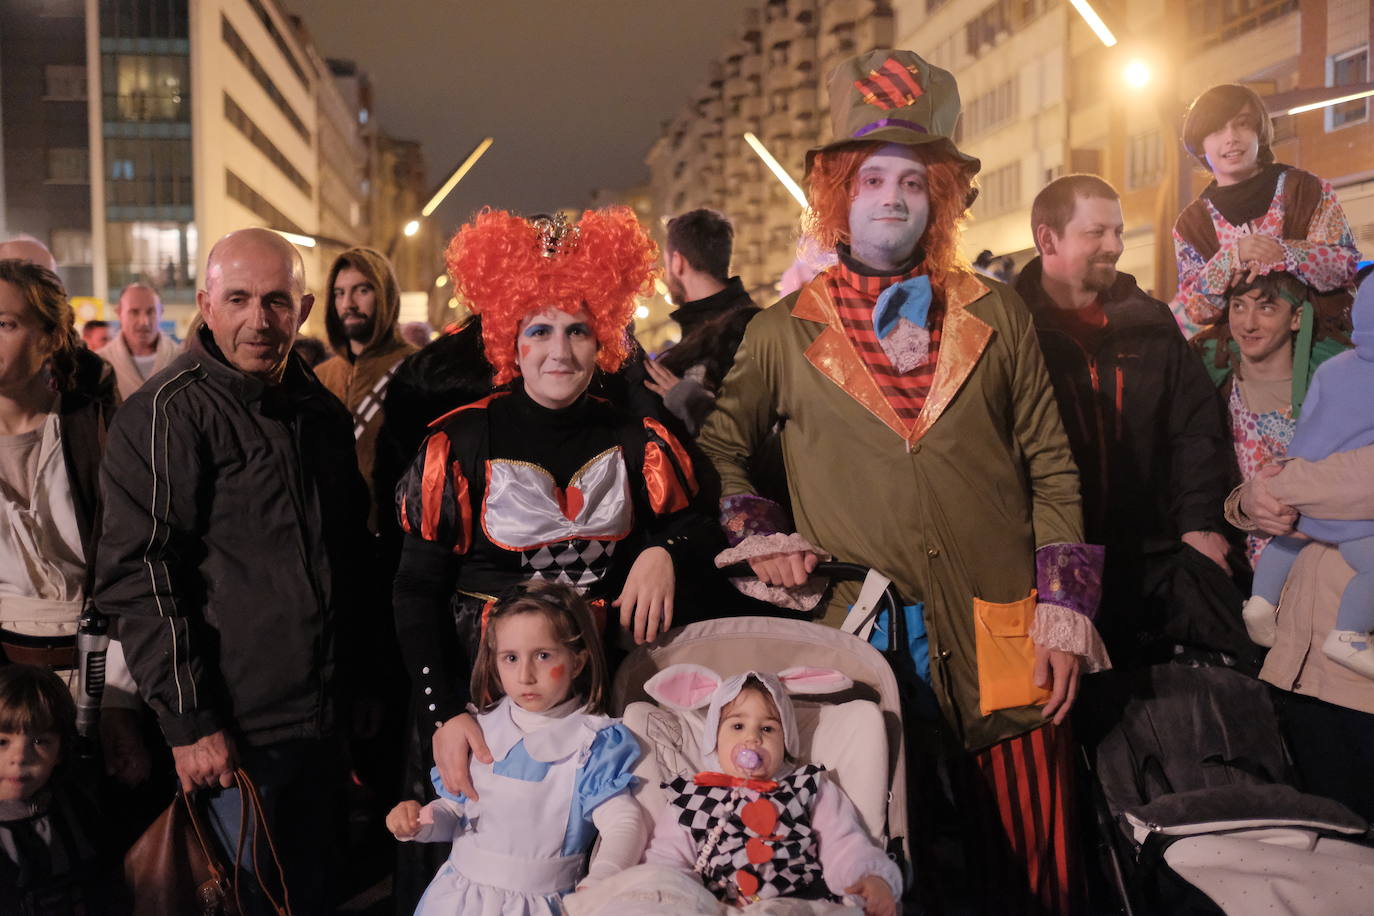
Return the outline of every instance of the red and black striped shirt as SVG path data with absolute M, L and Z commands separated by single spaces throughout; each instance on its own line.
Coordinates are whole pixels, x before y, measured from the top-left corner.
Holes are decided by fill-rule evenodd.
M 826 272 L 825 281 L 832 296 L 845 332 L 880 389 L 903 423 L 909 428 L 913 426 L 923 407 L 933 382 L 944 315 L 943 305 L 936 295 L 931 304 L 928 321 L 930 333 L 929 358 L 925 364 L 907 373 L 898 372 L 879 343 L 873 324 L 873 312 L 878 296 L 890 286 L 925 273 L 924 265 L 919 265 L 904 274 L 889 276 L 866 276 L 855 271 L 842 260 Z

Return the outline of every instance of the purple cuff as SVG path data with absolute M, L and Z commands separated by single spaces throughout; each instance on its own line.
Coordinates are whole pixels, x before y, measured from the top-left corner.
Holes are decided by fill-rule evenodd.
M 734 547 L 747 538 L 789 532 L 788 524 L 782 507 L 773 501 L 751 494 L 739 494 L 721 499 L 721 521 L 729 546 Z
M 1101 598 L 1105 548 L 1097 545 L 1060 543 L 1043 546 L 1036 551 L 1036 563 L 1038 602 L 1057 605 L 1067 608 L 1092 620 L 1096 616 Z

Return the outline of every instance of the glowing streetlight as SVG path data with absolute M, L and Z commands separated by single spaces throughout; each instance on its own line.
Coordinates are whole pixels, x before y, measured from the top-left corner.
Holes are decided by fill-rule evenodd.
M 1135 89 L 1141 89 L 1149 83 L 1152 77 L 1152 73 L 1149 66 L 1142 60 L 1137 58 L 1131 60 L 1123 70 L 1123 78 L 1128 85 Z
M 434 284 L 436 288 L 442 288 L 447 284 L 448 278 L 446 274 L 441 274 L 435 279 Z
M 1287 111 L 1287 115 L 1295 115 L 1374 96 L 1374 89 L 1359 92 L 1329 99 L 1292 108 Z
M 307 248 L 316 248 L 317 240 L 313 237 L 280 230 L 272 230 L 290 242 L 296 245 Z
M 453 188 L 468 172 L 494 142 L 493 137 L 485 137 L 450 176 L 422 209 L 421 216 L 428 217 L 440 205 Z
M 806 196 L 800 186 L 764 146 L 760 140 L 751 132 L 745 132 L 743 136 L 745 140 L 758 156 L 803 208 L 807 206 Z
M 641 320 L 646 319 L 650 316 L 650 310 L 647 306 L 641 305 L 636 307 L 634 314 L 636 318 Z
M 1070 3 L 1105 46 L 1110 48 L 1118 42 L 1116 38 L 1087 0 L 1069 0 Z
M 420 227 L 420 222 L 416 219 L 412 219 L 406 223 L 403 229 L 403 234 L 407 237 L 412 237 L 416 235 Z
M 654 285 L 656 290 L 670 305 L 674 304 L 668 288 L 661 278 L 655 278 Z

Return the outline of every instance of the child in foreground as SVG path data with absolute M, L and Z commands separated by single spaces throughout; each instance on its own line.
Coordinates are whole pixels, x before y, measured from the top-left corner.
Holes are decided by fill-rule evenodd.
M 110 914 L 128 912 L 96 807 L 73 778 L 76 730 L 75 709 L 68 687 L 49 669 L 11 663 L 0 667 L 0 913 L 22 916 L 54 916 Z
M 848 679 L 836 671 L 792 668 L 777 675 L 750 671 L 722 681 L 715 673 L 696 665 L 673 665 L 651 678 L 644 688 L 656 701 L 685 710 L 707 705 L 701 747 L 707 765 L 720 770 L 666 783 L 669 801 L 656 820 L 645 862 L 694 872 L 719 900 L 738 907 L 772 897 L 841 901 L 861 905 L 866 916 L 892 916 L 902 884 L 900 870 L 867 834 L 851 801 L 821 766 L 795 763 L 800 741 L 789 692 L 833 692 L 848 686 Z
M 648 829 L 642 810 L 628 792 L 633 783 L 632 769 L 641 751 L 626 727 L 600 714 L 605 693 L 605 667 L 600 640 L 587 605 L 573 589 L 549 583 L 528 583 L 494 605 L 484 625 L 473 672 L 472 695 L 480 711 L 478 719 L 494 762 L 472 761 L 472 777 L 480 802 L 446 792 L 435 770 L 431 776 L 440 797 L 422 808 L 416 801 L 401 802 L 387 817 L 387 826 L 400 841 L 453 842 L 452 852 L 419 902 L 417 915 L 513 916 L 560 913 L 559 898 L 577 886 L 586 886 L 637 862 Z M 584 876 L 585 855 L 597 833 L 601 835 L 601 852 L 589 875 Z

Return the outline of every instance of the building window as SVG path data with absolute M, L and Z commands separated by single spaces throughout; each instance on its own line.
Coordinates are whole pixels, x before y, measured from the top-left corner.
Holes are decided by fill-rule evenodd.
M 966 136 L 972 138 L 1000 127 L 1016 119 L 1019 107 L 1018 100 L 1018 77 L 1013 77 L 1000 84 L 990 91 L 974 99 L 965 110 Z
M 1194 51 L 1226 42 L 1297 9 L 1300 0 L 1227 0 L 1223 3 L 1216 0 L 1187 0 L 1188 31 Z
M 293 127 L 306 142 L 310 143 L 310 134 L 304 123 L 287 101 L 238 33 L 225 17 L 221 16 L 222 26 L 222 39 L 240 61 Z
M 248 0 L 249 5 L 253 8 L 264 28 L 270 36 L 288 65 L 298 78 L 305 89 L 310 90 L 310 83 L 303 68 L 292 51 L 265 7 L 260 0 Z
M 132 282 L 145 283 L 159 290 L 164 298 L 190 298 L 196 285 L 197 232 L 195 224 L 171 221 L 108 222 L 106 236 L 109 284 L 116 298 L 123 287 Z
M 288 218 L 233 172 L 226 169 L 226 191 L 229 197 L 248 209 L 264 221 L 269 228 L 304 235 L 310 234 Z
M 47 168 L 47 184 L 89 184 L 89 149 L 82 147 L 53 147 L 46 150 Z
M 1021 164 L 1016 162 L 991 172 L 981 179 L 981 190 L 975 205 L 978 209 L 978 215 L 985 217 L 995 216 L 1018 208 L 1021 203 Z
M 140 138 L 107 138 L 105 154 L 110 165 L 106 191 L 106 203 L 112 207 L 192 207 L 193 202 L 191 145 L 188 139 Z
M 57 263 L 64 266 L 87 266 L 92 264 L 92 233 L 86 229 L 54 229 L 51 234 L 51 250 Z
M 87 96 L 86 68 L 81 65 L 57 65 L 51 64 L 44 67 L 45 81 L 44 99 L 54 101 L 84 101 Z
M 226 92 L 224 96 L 224 108 L 225 118 L 247 138 L 258 150 L 264 154 L 287 179 L 307 196 L 312 194 L 311 184 L 292 164 L 233 100 Z
M 1130 136 L 1128 142 L 1126 161 L 1126 190 L 1134 190 L 1157 184 L 1163 172 L 1163 151 L 1161 135 L 1159 129 L 1153 129 Z
M 188 38 L 189 12 L 189 0 L 99 0 L 99 13 L 100 29 L 102 37 L 121 38 L 184 39 Z
M 1328 85 L 1334 87 L 1351 86 L 1369 81 L 1368 46 L 1328 58 Z M 1366 122 L 1369 117 L 1369 99 L 1365 98 L 1330 107 L 1326 111 L 1326 130 L 1331 131 L 1353 124 Z
M 104 78 L 104 117 L 106 121 L 146 122 L 176 121 L 185 122 L 190 120 L 189 77 L 189 59 L 183 55 L 156 55 L 108 54 L 103 56 Z
M 985 8 L 965 24 L 967 52 L 971 57 L 977 58 L 981 53 L 994 47 L 1010 30 L 1008 0 L 999 0 Z

